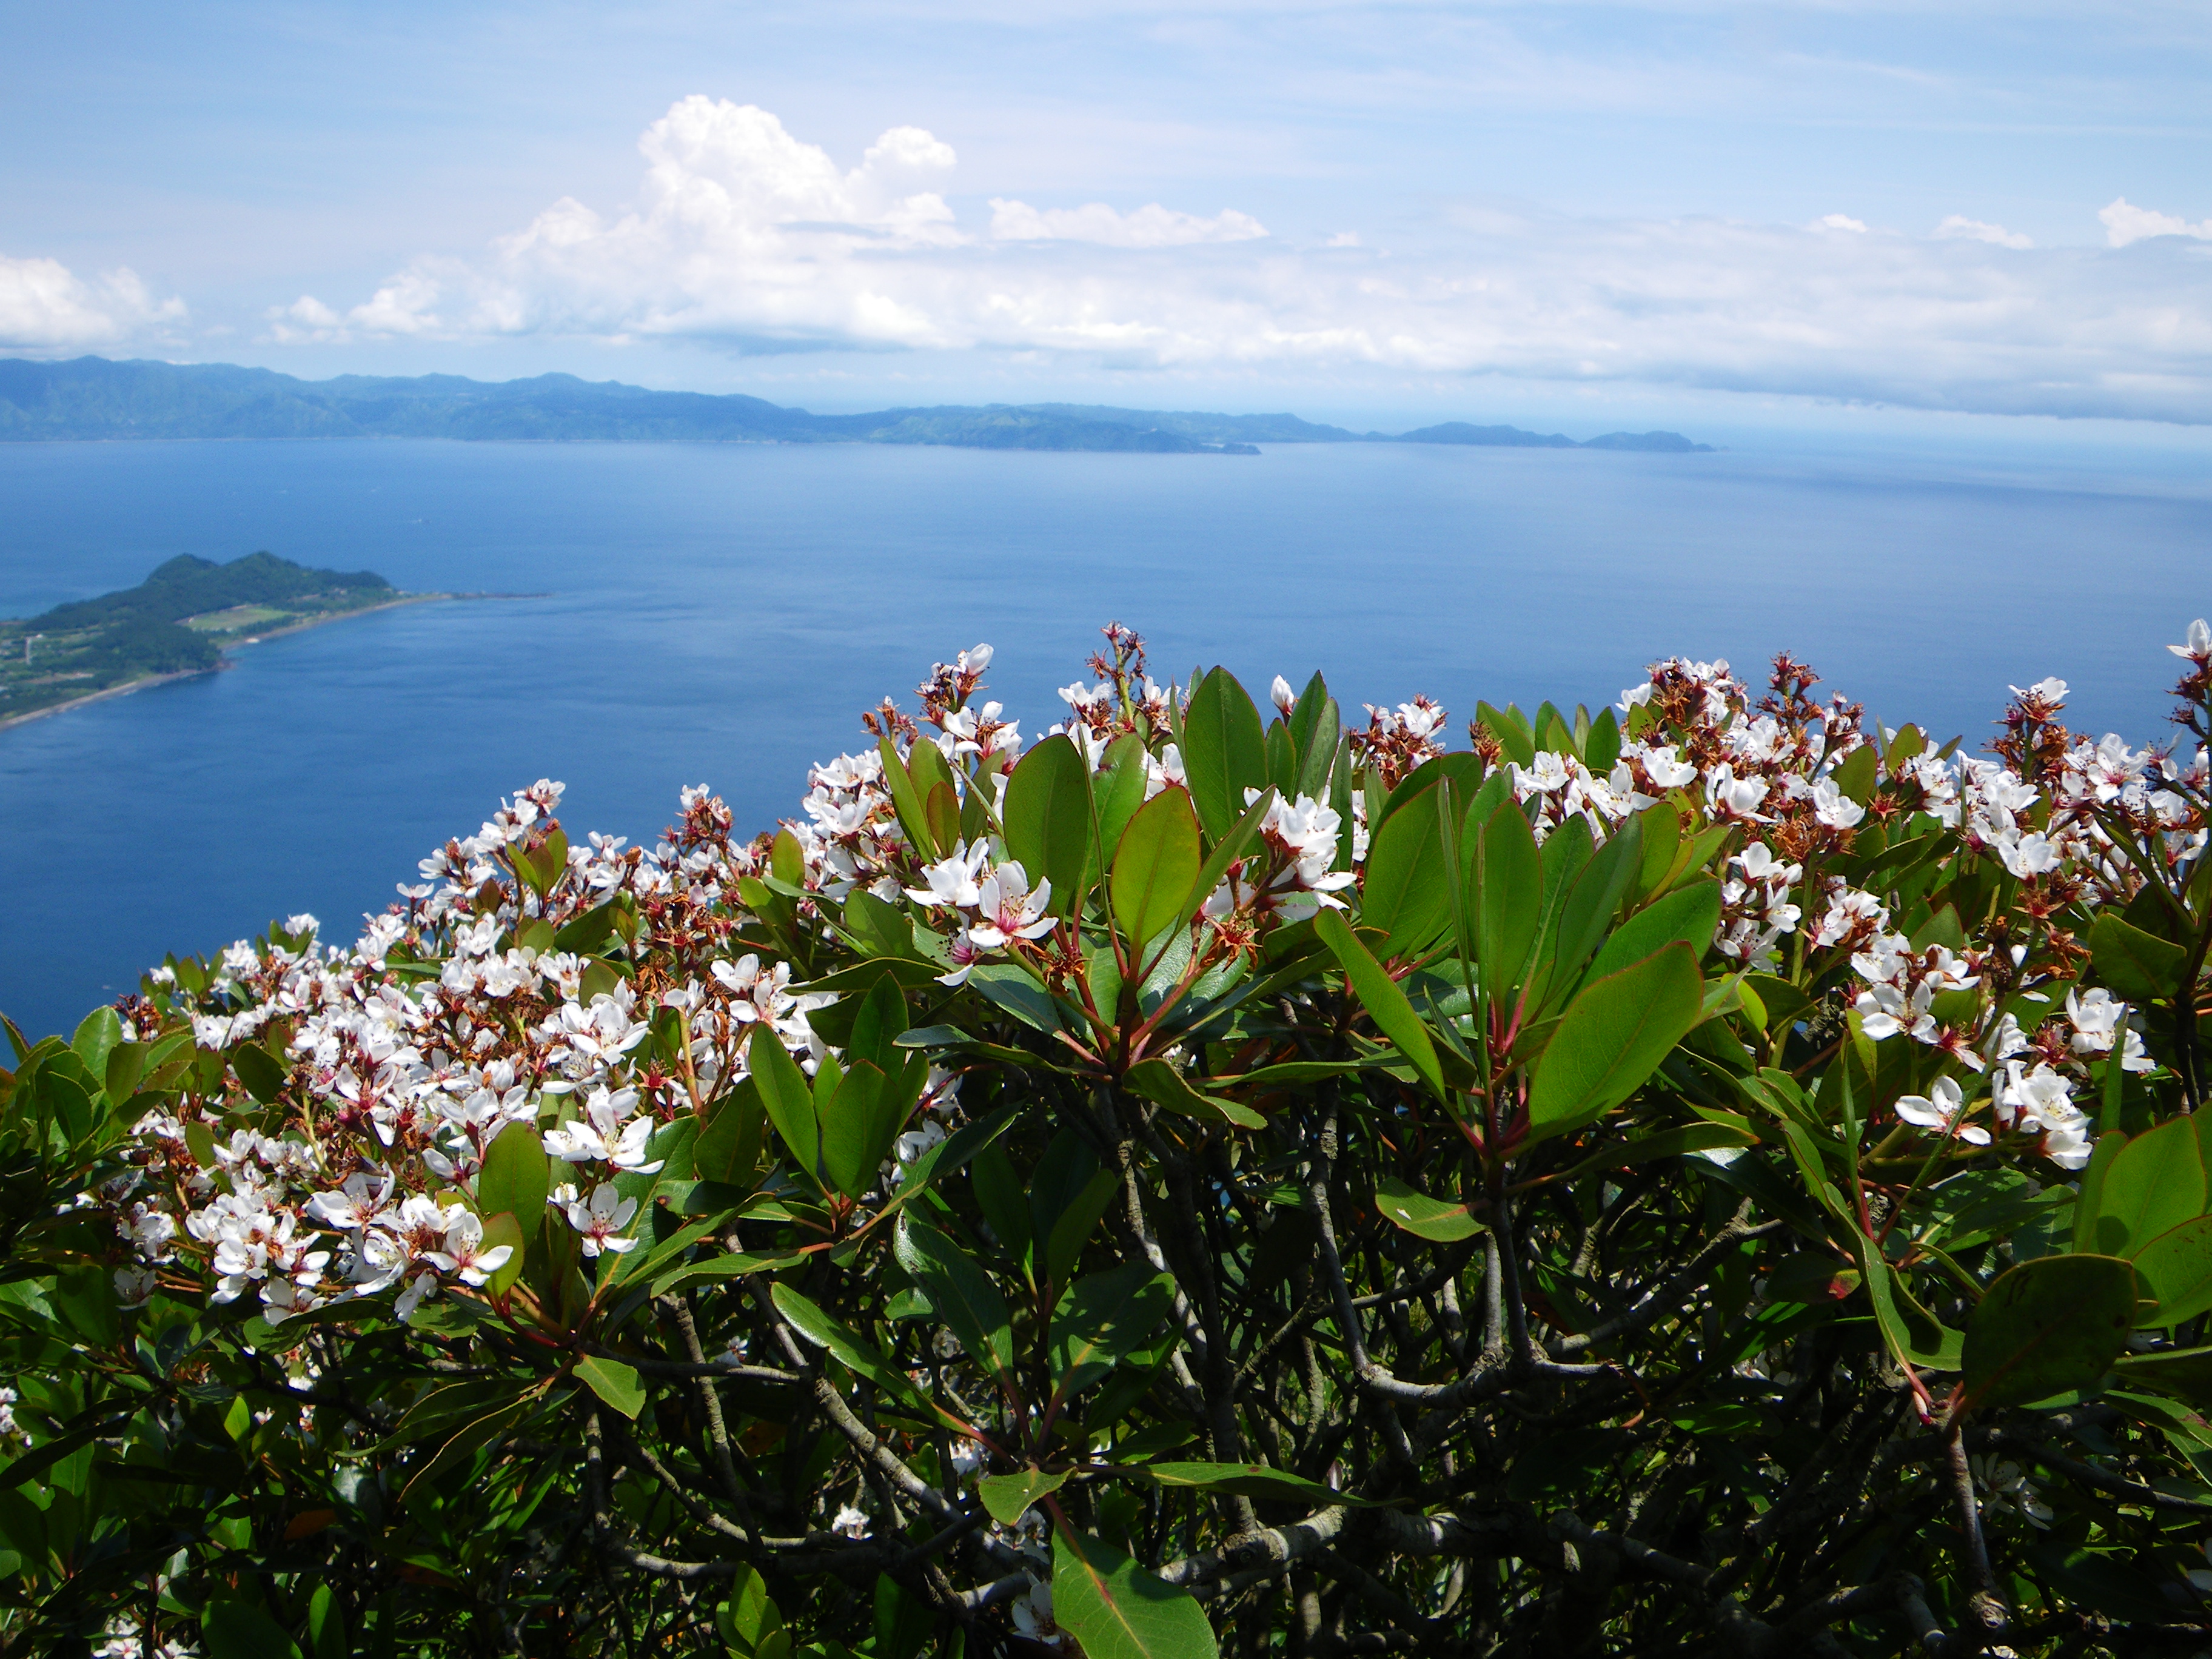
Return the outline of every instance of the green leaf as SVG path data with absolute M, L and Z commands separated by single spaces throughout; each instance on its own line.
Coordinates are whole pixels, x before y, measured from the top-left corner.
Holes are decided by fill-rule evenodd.
M 2100 1134 L 2079 1181 L 2078 1194 L 2074 1213 L 2071 1247 L 2076 1254 L 2094 1254 L 2106 1180 L 2115 1160 L 2128 1143 L 2128 1136 L 2116 1129 Z
M 1571 1131 L 1622 1103 L 1653 1073 L 1678 1042 L 1698 1023 L 1702 1009 L 1703 985 L 1691 946 L 1677 942 L 1627 969 L 1589 983 L 1570 1004 L 1536 1067 L 1529 1106 L 1531 1139 Z
M 902 1589 L 888 1573 L 879 1573 L 875 1583 L 873 1626 L 875 1645 L 871 1659 L 917 1659 L 936 1628 L 939 1615 L 928 1601 Z
M 823 1167 L 833 1188 L 856 1200 L 877 1185 L 878 1171 L 897 1133 L 896 1120 L 886 1125 L 883 1103 L 890 1091 L 890 1079 L 873 1063 L 862 1060 L 850 1065 L 830 1101 L 819 1109 Z
M 1060 1297 L 1050 1323 L 1049 1364 L 1056 1397 L 1063 1399 L 1106 1376 L 1124 1356 L 1149 1343 L 1173 1310 L 1173 1280 L 1142 1260 L 1078 1279 Z
M 2118 1152 L 2106 1172 L 2094 1224 L 2094 1254 L 2128 1258 L 2181 1224 L 2205 1212 L 2207 1182 L 2194 1120 L 2178 1116 L 2128 1141 Z
M 726 1643 L 744 1659 L 763 1659 L 763 1646 L 771 1638 L 784 1637 L 785 1626 L 775 1603 L 768 1595 L 764 1578 L 756 1567 L 741 1564 L 736 1567 L 726 1598 L 717 1610 L 716 1625 Z M 788 1641 L 786 1638 L 781 1650 L 788 1656 Z
M 1268 782 L 1265 736 L 1261 716 L 1248 694 L 1225 670 L 1217 666 L 1194 687 L 1183 714 L 1181 747 L 1191 799 L 1208 836 L 1216 840 L 1227 835 L 1245 811 L 1243 790 L 1264 788 Z M 1136 937 L 1149 939 L 1157 928 L 1139 932 Z
M 1605 938 L 1615 912 L 1626 896 L 1641 866 L 1642 848 L 1640 818 L 1632 817 L 1570 878 L 1553 922 L 1540 988 L 1549 1002 L 1575 983 L 1585 962 Z
M 762 1096 L 751 1078 L 738 1079 L 707 1105 L 705 1120 L 694 1146 L 694 1165 L 698 1179 L 736 1186 L 750 1185 L 758 1168 L 764 1112 Z
M 1050 908 L 1055 915 L 1073 915 L 1092 854 L 1091 787 L 1085 762 L 1069 737 L 1061 733 L 1040 741 L 1014 766 L 1005 791 L 1001 816 L 1007 849 L 1034 884 L 1042 878 L 1051 883 Z
M 1717 933 L 1721 907 L 1720 883 L 1703 879 L 1672 891 L 1630 918 L 1608 936 L 1589 971 L 1592 979 L 1602 978 L 1677 941 L 1689 944 L 1696 959 L 1701 959 Z
M 1141 1465 L 1133 1471 L 1161 1486 L 1235 1494 L 1259 1499 L 1310 1504 L 1323 1507 L 1345 1505 L 1366 1506 L 1366 1502 L 1301 1476 L 1258 1463 L 1169 1462 Z
M 652 1281 L 651 1294 L 656 1297 L 694 1283 L 718 1282 L 763 1272 L 772 1273 L 795 1265 L 805 1259 L 800 1255 L 787 1253 L 766 1255 L 720 1254 L 702 1261 L 681 1265 L 667 1269 Z
M 1334 954 L 1359 1001 L 1378 1029 L 1412 1062 L 1418 1073 L 1440 1097 L 1445 1092 L 1443 1074 L 1433 1041 L 1404 993 L 1356 936 L 1340 912 L 1324 908 L 1314 919 L 1315 933 Z
M 2073 1255 L 2042 1258 L 2016 1266 L 1995 1280 L 1968 1318 L 1963 1356 L 1964 1382 L 1969 1407 L 2021 1404 L 2094 1385 L 2124 1352 L 2134 1326 L 2137 1290 L 2135 1269 L 2127 1261 L 2104 1255 Z
M 1590 772 L 1601 779 L 1610 774 L 1620 757 L 1621 733 L 1613 707 L 1607 705 L 1591 725 L 1584 744 L 1584 762 Z
M 1192 816 L 1191 798 L 1171 787 L 1146 803 L 1130 819 L 1115 850 L 1110 879 L 1111 911 L 1124 939 L 1138 948 L 1188 916 L 1202 860 L 1198 823 Z
M 1432 787 L 1384 822 L 1370 845 L 1361 892 L 1362 925 L 1382 931 L 1384 957 L 1414 957 L 1443 933 L 1449 921 L 1450 888 L 1443 863 L 1443 825 L 1442 812 L 1449 791 Z
M 898 958 L 909 957 L 915 952 L 913 921 L 895 906 L 882 900 L 864 887 L 855 886 L 846 897 L 841 915 L 844 928 L 864 954 L 875 958 Z
M 879 738 L 878 745 L 884 781 L 891 795 L 897 817 L 909 841 L 927 857 L 940 856 L 925 807 L 925 797 L 888 736 Z M 918 741 L 916 747 L 932 746 Z
M 1030 1185 L 1030 1230 L 1038 1273 L 1048 1283 L 1062 1284 L 1119 1184 L 1112 1170 L 1103 1169 L 1087 1144 L 1071 1128 L 1063 1128 L 1053 1137 L 1033 1171 Z
M 1399 1228 L 1415 1236 L 1439 1243 L 1458 1242 L 1483 1231 L 1485 1224 L 1474 1218 L 1468 1205 L 1449 1203 L 1419 1192 L 1395 1176 L 1386 1176 L 1376 1182 L 1376 1199 L 1377 1210 Z
M 1034 1468 L 1011 1474 L 988 1476 L 978 1480 L 978 1492 L 988 1512 L 1002 1525 L 1012 1526 L 1042 1497 L 1059 1489 L 1069 1477 L 1071 1470 L 1050 1474 Z
M 234 1073 L 256 1100 L 264 1104 L 273 1103 L 282 1092 L 287 1080 L 286 1070 L 258 1043 L 249 1040 L 240 1043 L 226 1055 Z
M 1076 1532 L 1055 1512 L 1053 1585 L 1054 1621 L 1078 1642 L 1085 1659 L 1215 1659 L 1218 1649 L 1212 1626 L 1198 1602 L 1188 1594 L 1136 1565 L 1131 1559 L 1104 1541 Z
M 770 1297 L 778 1312 L 800 1336 L 830 1352 L 851 1370 L 930 1417 L 936 1413 L 906 1373 L 882 1354 L 881 1351 L 786 1283 L 778 1282 L 770 1286 Z
M 1010 1387 L 1013 1382 L 1013 1348 L 1008 1304 L 988 1275 L 947 1237 L 908 1212 L 900 1215 L 894 1238 L 894 1252 L 901 1266 L 917 1280 L 939 1316 L 977 1364 Z
M 488 1216 L 483 1222 L 483 1242 L 484 1254 L 503 1246 L 511 1251 L 505 1261 L 489 1276 L 484 1287 L 487 1294 L 495 1297 L 504 1295 L 520 1277 L 525 1265 L 527 1240 L 521 1218 L 514 1212 L 502 1211 Z M 532 1231 L 543 1224 L 544 1204 L 542 1199 L 536 1209 L 526 1212 Z
M 2197 1216 L 2140 1246 L 2131 1253 L 2141 1292 L 2148 1305 L 2138 1308 L 2135 1324 L 2142 1329 L 2176 1326 L 2212 1309 L 2212 1216 Z
M 1483 997 L 1493 1005 L 1506 1002 L 1522 983 L 1541 919 L 1544 892 L 1541 855 L 1528 820 L 1510 799 L 1463 839 L 1462 853 L 1468 866 L 1462 901 L 1470 906 L 1469 932 L 1474 944 Z
M 2112 1366 L 2119 1380 L 2131 1387 L 2146 1387 L 2207 1407 L 2212 1407 L 2212 1347 L 2200 1347 L 2185 1350 L 2121 1355 Z
M 644 1404 L 645 1394 L 635 1370 L 626 1363 L 597 1356 L 587 1356 L 578 1361 L 574 1370 L 602 1402 L 627 1418 L 635 1419 Z
M 94 1078 L 105 1078 L 109 1057 L 122 1038 L 119 1018 L 112 1007 L 101 1006 L 85 1016 L 72 1036 L 70 1045 Z
M 2100 916 L 2091 930 L 2088 940 L 2095 974 L 2119 996 L 2136 1003 L 2170 1000 L 2177 993 L 2188 956 L 2182 948 L 2135 927 L 2110 912 Z
M 813 1097 L 806 1079 L 765 1022 L 757 1023 L 748 1041 L 751 1077 L 759 1091 L 768 1115 L 785 1143 L 789 1156 L 806 1182 L 821 1185 L 821 1133 Z
M 1134 1092 L 1174 1112 L 1204 1121 L 1231 1123 L 1244 1128 L 1264 1128 L 1267 1119 L 1247 1106 L 1201 1093 L 1165 1060 L 1155 1059 L 1141 1061 L 1126 1073 L 1123 1082 Z
M 1484 702 L 1477 702 L 1477 720 L 1499 741 L 1508 757 L 1524 767 L 1533 765 L 1535 750 L 1534 736 L 1525 716 L 1512 704 L 1502 711 Z
M 475 1194 L 478 1212 L 486 1217 L 511 1213 L 526 1230 L 535 1230 L 544 1213 L 550 1188 L 550 1169 L 543 1144 L 535 1128 L 526 1122 L 508 1123 L 486 1150 Z
M 299 1659 L 299 1649 L 289 1635 L 259 1607 L 242 1601 L 219 1600 L 208 1602 L 201 1620 L 202 1644 L 208 1659 Z

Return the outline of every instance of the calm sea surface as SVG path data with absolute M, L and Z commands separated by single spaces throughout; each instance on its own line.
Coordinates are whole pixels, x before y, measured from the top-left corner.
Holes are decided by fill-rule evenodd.
M 1726 656 L 1742 672 L 1787 647 L 1893 725 L 1910 718 L 1980 742 L 2011 684 L 2056 672 L 2075 684 L 2078 724 L 2157 738 L 2175 663 L 2160 648 L 2212 604 L 2212 449 L 1879 452 L 1741 441 L 1727 453 L 1688 457 L 1411 447 L 1273 447 L 1259 459 L 997 453 L 941 448 L 364 443 L 0 445 L 0 616 L 131 585 L 178 552 L 226 560 L 263 547 L 309 564 L 378 570 L 404 588 L 544 592 L 546 598 L 406 607 L 248 647 L 232 672 L 163 686 L 0 732 L 0 1005 L 31 1032 L 66 1028 L 170 949 L 205 951 L 303 908 L 343 938 L 446 836 L 472 831 L 501 794 L 544 775 L 568 781 L 568 826 L 653 836 L 685 782 L 711 782 L 754 827 L 794 810 L 807 763 L 863 742 L 856 713 L 888 693 L 907 698 L 933 660 L 982 640 L 998 647 L 991 691 L 1038 732 L 1109 617 L 1144 630 L 1161 678 L 1222 660 L 1254 690 L 1322 668 L 1346 706 L 1431 692 L 1462 722 L 1480 697 L 1600 704 L 1661 655 Z

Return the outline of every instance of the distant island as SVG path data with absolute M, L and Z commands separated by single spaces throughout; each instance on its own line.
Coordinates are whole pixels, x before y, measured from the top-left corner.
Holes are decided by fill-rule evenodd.
M 138 586 L 64 605 L 28 620 L 0 620 L 0 726 L 159 680 L 222 667 L 226 647 L 392 605 L 459 596 L 403 593 L 380 574 L 312 568 L 261 550 L 224 564 L 183 555 L 161 564 Z
M 1608 433 L 1579 443 L 1564 435 L 1455 422 L 1397 434 L 1357 433 L 1290 416 L 1157 411 L 1062 404 L 909 408 L 844 416 L 818 415 L 744 395 L 663 392 L 556 374 L 490 384 L 450 375 L 390 378 L 349 375 L 313 382 L 266 369 L 83 357 L 64 362 L 0 358 L 0 441 L 284 439 L 394 437 L 520 441 L 679 441 L 925 444 L 1006 449 L 1255 455 L 1260 443 L 1413 442 L 1496 447 L 1711 453 L 1674 432 Z

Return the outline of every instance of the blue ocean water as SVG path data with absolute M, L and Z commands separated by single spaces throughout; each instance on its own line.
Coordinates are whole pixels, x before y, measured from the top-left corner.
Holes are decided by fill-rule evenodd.
M 1430 692 L 1463 721 L 1479 697 L 1600 704 L 1661 655 L 1726 656 L 1743 672 L 1787 647 L 1893 725 L 1909 719 L 1980 742 L 2013 684 L 2056 672 L 2075 684 L 2077 725 L 2159 738 L 2174 663 L 2160 647 L 2212 605 L 2212 479 L 2203 448 L 1871 449 L 1796 440 L 1694 456 L 1384 446 L 1273 447 L 1259 458 L 1013 453 L 932 448 L 366 442 L 0 445 L 0 614 L 19 615 L 131 583 L 179 552 L 224 560 L 262 547 L 310 564 L 377 570 L 406 589 L 528 592 L 544 598 L 409 606 L 275 640 L 240 653 L 233 672 L 155 688 L 0 732 L 0 1006 L 32 1032 L 66 1028 L 170 949 L 205 951 L 301 909 L 343 938 L 447 836 L 472 831 L 503 794 L 544 775 L 567 781 L 568 827 L 654 836 L 684 783 L 710 782 L 753 827 L 795 810 L 807 763 L 864 742 L 856 715 L 888 693 L 907 698 L 933 660 L 984 640 L 998 647 L 990 693 L 1041 732 L 1109 617 L 1143 629 L 1159 678 L 1224 661 L 1254 690 L 1322 668 L 1346 707 Z

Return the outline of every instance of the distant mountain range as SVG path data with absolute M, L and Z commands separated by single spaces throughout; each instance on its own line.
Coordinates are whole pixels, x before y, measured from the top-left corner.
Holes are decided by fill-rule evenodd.
M 0 358 L 0 441 L 278 439 L 394 437 L 495 440 L 907 443 L 1018 449 L 1257 454 L 1257 443 L 1414 442 L 1504 447 L 1709 453 L 1711 448 L 1670 432 L 1611 433 L 1579 443 L 1563 435 L 1454 422 L 1395 435 L 1315 424 L 1291 416 L 1165 412 L 1060 404 L 896 409 L 857 415 L 817 415 L 748 396 L 663 392 L 556 374 L 495 384 L 444 374 L 398 379 L 350 375 L 311 382 L 266 369 L 84 357 L 64 362 Z

